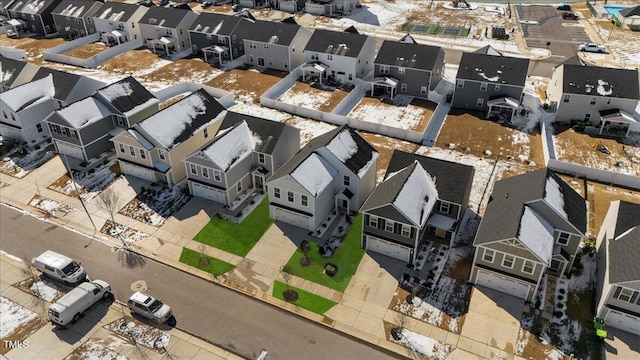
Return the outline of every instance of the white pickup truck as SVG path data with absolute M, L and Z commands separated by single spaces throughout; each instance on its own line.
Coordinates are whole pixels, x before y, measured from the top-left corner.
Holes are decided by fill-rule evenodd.
M 82 283 L 61 298 L 55 303 L 50 306 L 48 310 L 48 315 L 49 319 L 54 325 L 65 326 L 76 321 L 80 318 L 81 314 L 101 299 L 111 296 L 110 290 L 110 285 L 104 281 L 100 280 L 94 280 L 94 281 Z

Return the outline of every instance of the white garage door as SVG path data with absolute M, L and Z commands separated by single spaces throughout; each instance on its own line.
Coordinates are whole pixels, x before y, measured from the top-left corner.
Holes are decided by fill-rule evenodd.
M 484 286 L 491 289 L 506 293 L 519 298 L 526 299 L 529 293 L 530 285 L 522 283 L 505 276 L 500 275 L 487 271 L 479 270 L 476 280 L 476 285 Z
M 201 184 L 189 181 L 192 188 L 193 195 L 225 204 L 225 199 L 224 192 L 221 190 Z
M 407 247 L 391 242 L 374 237 L 366 235 L 366 246 L 367 250 L 373 251 L 387 256 L 408 262 L 410 261 L 410 255 L 411 249 Z
M 122 170 L 125 174 L 137 177 L 145 180 L 152 181 L 157 181 L 152 170 L 139 166 L 129 163 L 120 161 L 120 165 Z
M 623 313 L 615 310 L 610 309 L 605 319 L 605 325 L 613 327 L 635 334 L 640 335 L 640 319 Z
M 59 154 L 65 154 L 68 156 L 84 160 L 84 157 L 83 152 L 81 147 L 76 145 L 56 140 L 55 143 L 57 150 Z
M 303 228 L 310 230 L 310 217 L 291 211 L 277 207 L 274 207 L 275 220 L 283 222 L 297 226 Z

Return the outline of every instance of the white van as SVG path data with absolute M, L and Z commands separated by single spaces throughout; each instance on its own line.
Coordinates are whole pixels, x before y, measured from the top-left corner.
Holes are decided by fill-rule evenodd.
M 71 322 L 72 323 L 76 321 L 80 318 L 81 314 L 101 299 L 111 296 L 110 290 L 110 285 L 104 281 L 100 280 L 95 280 L 90 282 L 84 282 L 66 294 L 55 303 L 50 306 L 48 310 L 48 316 L 50 321 L 55 325 L 64 326 Z
M 32 260 L 33 266 L 44 274 L 69 284 L 77 284 L 86 280 L 86 273 L 83 267 L 79 263 L 68 257 L 50 250 L 48 250 Z

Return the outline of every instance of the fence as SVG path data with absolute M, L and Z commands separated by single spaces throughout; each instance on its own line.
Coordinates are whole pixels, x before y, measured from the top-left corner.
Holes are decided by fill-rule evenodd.
M 183 82 L 171 86 L 154 93 L 154 96 L 162 102 L 183 93 L 190 93 L 198 90 L 203 89 L 217 100 L 222 105 L 226 108 L 228 108 L 235 105 L 234 97 L 233 93 L 225 90 L 204 85 L 188 82 Z
M 100 40 L 100 35 L 96 33 L 73 40 L 44 51 L 42 53 L 45 60 L 57 62 L 85 68 L 93 68 L 105 61 L 124 52 L 138 48 L 144 45 L 142 40 L 132 40 L 107 49 L 99 53 L 87 58 L 79 58 L 63 54 L 72 49 L 85 45 L 96 42 Z
M 25 60 L 27 59 L 27 55 L 25 50 L 13 48 L 2 46 L 0 46 L 0 55 L 6 58 L 16 60 Z

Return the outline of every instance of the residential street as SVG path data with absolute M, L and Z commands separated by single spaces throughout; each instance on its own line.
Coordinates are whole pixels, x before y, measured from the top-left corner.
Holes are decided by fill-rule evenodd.
M 5 206 L 0 206 L 0 250 L 19 257 L 29 259 L 48 249 L 63 253 L 81 262 L 91 278 L 104 280 L 110 283 L 117 301 L 125 301 L 132 292 L 132 284 L 142 279 L 146 283 L 147 291 L 163 300 L 173 308 L 178 327 L 244 357 L 255 359 L 263 348 L 269 352 L 269 359 L 313 359 L 344 358 L 347 351 L 350 359 L 383 359 L 394 358 L 390 354 L 382 352 L 358 341 L 261 302 L 146 258 L 132 266 L 127 266 L 118 252 L 101 243 L 55 225 L 22 214 Z

